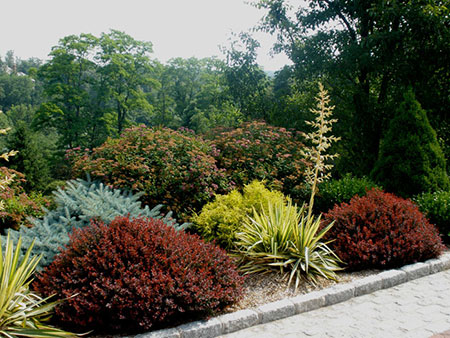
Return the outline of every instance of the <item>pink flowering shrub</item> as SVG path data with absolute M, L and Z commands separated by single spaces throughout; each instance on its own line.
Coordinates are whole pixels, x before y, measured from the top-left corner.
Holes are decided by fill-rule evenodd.
M 151 206 L 162 204 L 175 213 L 179 219 L 186 220 L 191 213 L 200 210 L 203 205 L 210 201 L 215 193 L 223 194 L 229 191 L 231 187 L 225 175 L 225 170 L 217 168 L 215 159 L 218 155 L 217 149 L 189 131 L 176 131 L 165 128 L 150 128 L 143 126 L 127 129 L 118 139 L 109 139 L 101 146 L 90 151 L 74 149 L 67 153 L 67 157 L 72 161 L 74 176 L 84 176 L 86 172 L 92 176 L 116 188 L 132 190 L 134 192 L 143 192 L 142 201 Z
M 300 134 L 282 128 L 270 126 L 262 121 L 246 122 L 235 129 L 218 133 L 211 140 L 221 152 L 215 153 L 219 168 L 225 168 L 230 178 L 240 187 L 250 183 L 254 180 L 265 180 L 268 186 L 282 191 L 295 199 L 301 194 L 303 183 L 303 175 L 305 164 L 301 152 L 303 145 L 300 140 Z

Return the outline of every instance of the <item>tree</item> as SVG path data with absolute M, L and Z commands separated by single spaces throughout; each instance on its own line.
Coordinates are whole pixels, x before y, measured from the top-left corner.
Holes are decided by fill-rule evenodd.
M 148 54 L 152 52 L 152 44 L 149 42 L 143 42 L 135 40 L 130 36 L 122 32 L 113 29 L 109 34 L 103 33 L 99 39 L 99 45 L 100 49 L 95 58 L 99 66 L 99 71 L 105 81 L 106 87 L 106 94 L 110 101 L 111 109 L 114 113 L 116 120 L 116 128 L 117 134 L 120 134 L 126 125 L 127 119 L 133 111 L 142 110 L 148 114 L 152 114 L 153 108 L 147 100 L 142 88 L 145 85 L 151 85 L 156 83 L 148 74 L 152 68 Z
M 348 169 L 358 174 L 368 174 L 376 161 L 383 132 L 394 112 L 397 102 L 401 100 L 402 90 L 406 85 L 413 85 L 419 93 L 437 83 L 441 84 L 442 91 L 434 89 L 437 102 L 449 103 L 448 77 L 450 64 L 448 57 L 449 53 L 449 12 L 443 1 L 435 0 L 406 1 L 374 0 L 363 1 L 349 0 L 314 0 L 302 5 L 297 10 L 290 7 L 287 0 L 261 0 L 256 5 L 266 10 L 266 14 L 259 28 L 270 33 L 276 33 L 278 41 L 275 47 L 275 51 L 284 51 L 293 60 L 297 80 L 301 82 L 307 79 L 320 79 L 336 88 L 331 94 L 337 106 L 336 115 L 346 129 L 341 135 L 343 139 L 342 146 L 348 151 L 342 155 Z M 434 117 L 438 112 L 434 108 L 429 113 Z
M 25 122 L 18 122 L 13 132 L 8 137 L 8 148 L 17 150 L 18 152 L 14 157 L 9 160 L 9 168 L 16 170 L 24 174 L 27 180 L 24 187 L 28 192 L 34 190 L 44 190 L 50 180 L 50 175 L 48 162 L 45 158 L 45 149 L 43 149 L 42 144 L 38 145 L 36 136 L 29 128 Z
M 232 41 L 230 48 L 222 47 L 222 51 L 226 57 L 226 66 L 222 69 L 227 82 L 229 94 L 237 106 L 246 117 L 251 118 L 259 118 L 268 119 L 269 115 L 269 105 L 267 98 L 269 83 L 267 76 L 256 62 L 257 50 L 261 45 L 247 33 L 240 33 L 236 40 Z
M 78 36 L 72 35 L 61 39 L 58 46 L 53 47 L 50 55 L 51 59 L 39 69 L 38 74 L 43 83 L 44 93 L 47 99 L 38 110 L 33 123 L 35 128 L 53 127 L 57 129 L 60 135 L 60 143 L 63 148 L 81 146 L 88 146 L 86 133 L 94 139 L 101 134 L 95 128 L 100 121 L 99 117 L 92 114 L 91 104 L 92 86 L 95 79 L 96 66 L 92 59 L 92 55 L 97 39 L 89 34 L 82 34 Z M 88 124 L 94 124 L 95 127 L 88 129 Z
M 382 142 L 378 160 L 371 174 L 374 180 L 382 185 L 386 190 L 404 197 L 409 197 L 424 192 L 432 192 L 450 187 L 450 182 L 446 172 L 446 165 L 444 156 L 437 140 L 436 134 L 429 123 L 426 113 L 421 107 L 410 87 L 405 93 L 404 100 L 398 108 L 396 116 L 392 119 L 388 130 Z

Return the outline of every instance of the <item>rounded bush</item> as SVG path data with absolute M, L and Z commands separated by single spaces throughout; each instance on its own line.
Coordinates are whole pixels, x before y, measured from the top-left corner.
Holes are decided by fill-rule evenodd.
M 356 196 L 348 203 L 339 204 L 323 216 L 323 224 L 325 225 L 335 221 L 334 225 L 326 235 L 326 239 L 334 241 L 329 245 L 334 251 L 347 265 L 348 269 L 355 270 L 370 268 L 392 268 L 438 256 L 443 251 L 443 246 L 437 230 L 428 221 L 413 202 L 395 196 L 373 188 L 365 197 Z
M 164 224 L 161 220 L 140 218 L 133 220 L 123 217 L 118 217 L 109 225 L 97 221 L 85 228 L 75 230 L 69 244 L 37 278 L 33 285 L 35 290 L 46 296 L 54 294 L 59 298 L 73 297 L 68 299 L 56 309 L 56 315 L 62 323 L 87 329 L 101 329 L 107 331 L 120 331 L 128 333 L 173 325 L 185 320 L 191 320 L 219 311 L 236 300 L 240 294 L 243 280 L 239 275 L 233 262 L 222 249 L 204 242 L 196 236 L 175 229 Z
M 215 200 L 205 205 L 202 209 L 200 215 L 195 215 L 192 219 L 196 230 L 205 240 L 210 241 L 215 240 L 217 244 L 226 249 L 233 249 L 235 245 L 236 234 L 241 228 L 248 215 L 252 215 L 254 210 L 258 212 L 265 211 L 267 212 L 269 203 L 277 204 L 286 202 L 286 199 L 282 193 L 278 191 L 269 191 L 261 181 L 255 181 L 250 184 L 246 185 L 242 195 L 238 190 L 234 190 L 226 195 L 217 195 Z
M 424 193 L 420 195 L 416 196 L 414 200 L 418 205 L 420 209 L 429 220 L 432 224 L 436 225 L 440 232 L 443 236 L 446 242 L 450 242 L 450 191 L 439 191 L 432 193 Z
M 284 128 L 270 126 L 263 122 L 246 122 L 236 129 L 219 133 L 211 140 L 220 151 L 216 153 L 219 167 L 226 169 L 228 175 L 238 187 L 242 187 L 256 179 L 266 181 L 269 186 L 282 191 L 295 199 L 302 193 L 303 185 L 303 175 L 305 164 L 301 151 L 304 145 L 300 142 L 300 134 L 288 131 Z
M 145 204 L 150 205 L 162 204 L 175 213 L 178 219 L 186 220 L 187 216 L 194 211 L 199 211 L 204 204 L 211 200 L 214 194 L 227 192 L 231 190 L 227 181 L 224 170 L 219 170 L 213 157 L 217 151 L 202 139 L 187 131 L 183 132 L 164 128 L 148 128 L 144 126 L 127 129 L 118 139 L 109 139 L 101 146 L 90 152 L 73 149 L 68 153 L 68 157 L 73 161 L 73 168 L 75 176 L 83 176 L 85 172 L 90 173 L 93 178 L 97 178 L 116 188 L 144 192 L 142 199 Z
M 374 188 L 381 188 L 367 178 L 360 178 L 354 177 L 350 174 L 349 174 L 337 180 L 329 180 L 325 181 L 319 185 L 314 205 L 314 209 L 319 213 L 322 212 L 326 212 L 332 208 L 337 204 L 341 204 L 343 202 L 349 202 L 351 198 L 357 195 L 361 197 L 366 195 L 366 192 Z

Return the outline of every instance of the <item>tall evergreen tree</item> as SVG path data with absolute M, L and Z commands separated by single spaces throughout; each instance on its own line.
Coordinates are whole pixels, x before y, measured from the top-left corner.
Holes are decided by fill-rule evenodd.
M 381 144 L 379 157 L 371 174 L 374 180 L 381 184 L 385 189 L 401 196 L 408 197 L 423 192 L 431 192 L 441 189 L 448 189 L 450 185 L 449 179 L 446 173 L 446 165 L 444 156 L 437 139 L 436 134 L 430 124 L 426 114 L 410 88 L 404 95 L 404 100 L 399 107 L 395 116 L 391 121 L 389 128 Z
M 27 181 L 24 187 L 27 191 L 36 190 L 44 190 L 50 179 L 49 166 L 42 148 L 38 144 L 36 140 L 36 136 L 28 127 L 24 122 L 19 122 L 16 126 L 13 132 L 9 135 L 8 142 L 8 148 L 17 150 L 18 152 L 15 157 L 11 158 L 9 168 L 13 169 L 25 174 Z

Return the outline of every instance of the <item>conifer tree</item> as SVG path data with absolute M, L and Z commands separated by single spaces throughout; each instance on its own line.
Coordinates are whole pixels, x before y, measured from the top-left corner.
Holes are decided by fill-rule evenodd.
M 33 133 L 25 123 L 19 122 L 13 132 L 11 133 L 7 143 L 8 148 L 17 150 L 18 154 L 10 160 L 10 168 L 18 171 L 24 173 L 27 181 L 24 187 L 27 191 L 36 190 L 43 190 L 50 181 L 50 172 L 48 163 L 45 158 L 42 148 L 37 144 L 35 135 Z
M 436 134 L 430 124 L 426 114 L 417 100 L 411 88 L 409 88 L 404 95 L 404 100 L 399 107 L 394 118 L 391 120 L 389 128 L 381 144 L 379 157 L 371 174 L 372 178 L 387 190 L 403 197 L 410 197 L 422 192 L 431 192 L 442 189 L 448 189 L 450 185 L 446 170 L 445 158 L 438 142 Z

